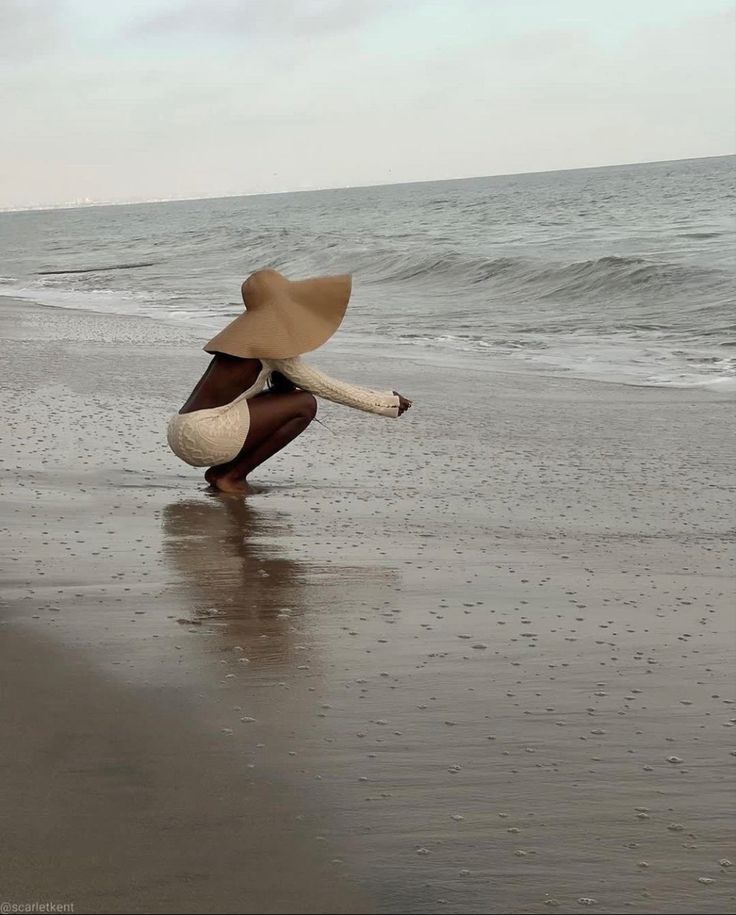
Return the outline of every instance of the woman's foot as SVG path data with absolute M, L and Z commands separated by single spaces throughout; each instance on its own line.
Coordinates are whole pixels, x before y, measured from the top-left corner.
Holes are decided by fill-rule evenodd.
M 226 463 L 212 466 L 205 473 L 205 478 L 212 488 L 218 492 L 242 496 L 254 492 L 245 479 L 254 469 L 283 448 L 303 431 L 310 423 L 316 414 L 317 404 L 313 395 L 303 391 L 296 390 L 285 393 L 258 394 L 249 401 L 250 422 L 248 432 L 242 449 L 234 458 Z
M 223 493 L 241 495 L 246 495 L 252 492 L 250 485 L 243 479 L 237 480 L 230 477 L 226 474 L 217 474 L 212 467 L 205 472 L 205 479 L 213 489 Z

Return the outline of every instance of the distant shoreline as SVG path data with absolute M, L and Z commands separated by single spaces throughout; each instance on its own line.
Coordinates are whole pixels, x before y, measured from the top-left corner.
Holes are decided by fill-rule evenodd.
M 693 161 L 734 158 L 736 153 L 726 153 L 714 155 L 651 160 L 549 169 L 543 169 L 515 172 L 502 172 L 482 175 L 460 176 L 390 182 L 382 182 L 362 184 L 305 188 L 296 188 L 273 191 L 255 191 L 238 193 L 176 197 L 152 198 L 129 200 L 117 200 L 61 203 L 57 204 L 48 203 L 8 207 L 0 206 L 0 215 L 12 213 L 46 212 L 60 210 L 71 210 L 110 207 L 144 205 L 211 200 L 225 200 L 250 197 L 254 198 L 280 196 L 286 194 L 305 194 L 374 188 L 401 187 L 411 185 L 443 183 L 550 174 L 561 172 L 571 172 L 594 171 L 650 165 L 660 165 Z

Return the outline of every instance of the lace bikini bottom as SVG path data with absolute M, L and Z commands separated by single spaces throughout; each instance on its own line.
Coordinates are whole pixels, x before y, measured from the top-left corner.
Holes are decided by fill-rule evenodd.
M 167 440 L 170 448 L 181 460 L 192 466 L 213 466 L 229 462 L 238 454 L 243 447 L 250 425 L 250 416 L 247 398 L 242 396 L 221 407 L 199 410 L 183 414 L 177 413 L 170 418 L 167 428 Z

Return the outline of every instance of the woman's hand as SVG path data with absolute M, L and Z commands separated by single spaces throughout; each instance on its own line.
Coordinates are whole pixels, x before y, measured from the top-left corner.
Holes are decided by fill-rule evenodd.
M 393 394 L 399 398 L 399 406 L 398 415 L 400 416 L 405 412 L 412 406 L 412 402 L 396 391 L 393 391 Z

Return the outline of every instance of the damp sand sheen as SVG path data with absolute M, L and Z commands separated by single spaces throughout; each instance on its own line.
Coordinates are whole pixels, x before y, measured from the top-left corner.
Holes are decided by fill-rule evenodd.
M 318 425 L 254 477 L 255 494 L 246 501 L 214 498 L 163 446 L 163 422 L 205 363 L 195 331 L 141 318 L 77 312 L 4 299 L 0 308 L 5 370 L 2 514 L 6 574 L 2 620 L 3 893 L 9 900 L 41 896 L 75 903 L 75 911 L 456 912 L 726 912 L 734 908 L 734 758 L 732 453 L 725 445 L 733 402 L 707 392 L 628 387 L 494 373 L 489 398 L 484 374 L 427 371 L 409 360 L 320 358 L 320 367 L 339 376 L 410 392 L 416 407 L 398 423 L 385 423 L 324 403 Z M 110 366 L 125 365 L 124 385 Z

